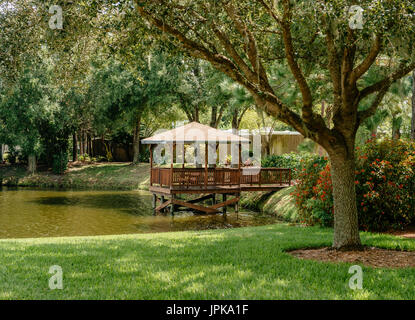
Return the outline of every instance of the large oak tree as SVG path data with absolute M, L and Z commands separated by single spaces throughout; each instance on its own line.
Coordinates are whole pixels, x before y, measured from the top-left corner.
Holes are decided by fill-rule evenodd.
M 269 114 L 288 124 L 308 138 L 312 139 L 324 147 L 330 156 L 334 191 L 334 248 L 341 249 L 360 247 L 354 179 L 355 167 L 354 151 L 356 131 L 365 119 L 373 115 L 392 84 L 415 69 L 414 3 L 410 0 L 392 0 L 388 1 L 370 0 L 365 1 L 329 0 L 211 0 L 135 0 L 136 10 L 153 26 L 152 31 L 162 39 L 170 41 L 194 57 L 209 61 L 212 65 L 246 88 L 253 96 L 257 105 Z M 298 105 L 286 103 L 270 83 L 269 67 L 276 61 L 287 65 L 301 94 L 300 112 L 296 112 Z M 333 105 L 332 125 L 327 124 L 316 109 L 317 90 L 322 87 L 329 88 L 331 93 L 325 100 Z M 371 85 L 365 85 L 364 77 L 371 68 L 377 68 L 379 79 Z M 358 5 L 363 9 L 361 22 L 359 11 L 351 5 Z M 362 101 L 370 101 L 368 108 L 362 108 Z

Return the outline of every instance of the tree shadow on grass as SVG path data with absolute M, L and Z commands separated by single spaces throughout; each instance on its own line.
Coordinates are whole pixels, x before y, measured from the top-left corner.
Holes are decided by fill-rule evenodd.
M 105 299 L 351 299 L 355 298 L 414 299 L 415 269 L 392 270 L 363 267 L 364 275 L 364 290 L 357 292 L 348 288 L 350 264 L 324 263 L 297 259 L 283 252 L 288 248 L 327 246 L 331 241 L 331 230 L 314 228 L 296 228 L 284 226 L 268 226 L 250 229 L 237 229 L 224 231 L 181 233 L 174 234 L 120 237 L 115 240 L 108 238 L 97 238 L 73 240 L 60 240 L 55 243 L 33 244 L 26 242 L 9 243 L 0 241 L 1 256 L 4 263 L 0 270 L 4 280 L 0 285 L 0 291 L 9 297 L 16 298 L 66 299 L 72 298 Z M 64 274 L 64 290 L 48 290 L 48 268 L 55 264 L 62 266 Z

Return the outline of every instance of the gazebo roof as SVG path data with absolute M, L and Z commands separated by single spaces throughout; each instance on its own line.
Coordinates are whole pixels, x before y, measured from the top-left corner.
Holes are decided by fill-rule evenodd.
M 231 133 L 213 128 L 196 122 L 192 122 L 185 125 L 171 130 L 160 133 L 148 138 L 142 140 L 141 143 L 146 144 L 152 144 L 181 143 L 189 143 L 198 142 L 202 143 L 209 142 L 217 142 L 221 143 L 232 142 L 242 142 L 249 143 L 249 139 L 247 139 Z

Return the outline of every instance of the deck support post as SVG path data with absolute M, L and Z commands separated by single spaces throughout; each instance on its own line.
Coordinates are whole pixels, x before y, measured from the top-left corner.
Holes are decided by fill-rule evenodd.
M 223 200 L 222 198 L 223 202 L 225 202 L 227 198 L 227 194 L 225 192 L 222 196 Z M 223 214 L 226 215 L 227 211 L 227 206 L 225 205 L 222 210 Z
M 160 196 L 160 205 L 161 205 L 165 202 L 165 198 L 162 194 L 162 196 Z
M 214 193 L 213 192 L 211 200 L 211 204 L 214 205 L 216 202 L 216 194 Z
M 154 210 L 156 207 L 157 197 L 155 193 L 153 193 L 152 196 L 152 209 Z
M 175 199 L 175 195 L 173 194 L 171 198 L 172 201 L 170 202 L 172 202 L 169 209 L 170 209 L 170 215 L 173 216 L 174 216 L 175 206 L 173 199 Z
M 234 210 L 235 208 L 235 213 L 237 213 L 238 215 L 239 211 L 239 202 L 238 200 L 235 204 Z M 238 194 L 236 194 L 237 197 L 241 197 L 240 196 L 239 192 Z

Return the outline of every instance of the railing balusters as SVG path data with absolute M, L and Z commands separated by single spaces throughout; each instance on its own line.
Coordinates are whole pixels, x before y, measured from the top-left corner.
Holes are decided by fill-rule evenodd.
M 204 169 L 196 168 L 173 168 L 173 178 L 170 180 L 170 168 L 152 168 L 150 179 L 153 185 L 158 185 L 161 187 L 170 186 L 170 181 L 172 185 L 176 187 L 183 186 L 183 188 L 196 187 L 201 187 L 205 185 L 205 178 L 207 178 L 207 182 L 209 186 L 222 186 L 229 185 L 230 187 L 242 184 L 255 185 L 286 184 L 291 185 L 292 174 L 290 169 L 276 168 L 246 168 L 245 175 L 239 169 L 231 168 L 209 168 L 207 177 L 205 177 Z M 257 173 L 253 170 L 260 170 Z

